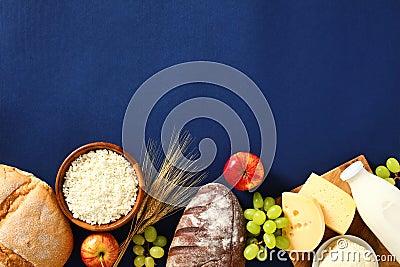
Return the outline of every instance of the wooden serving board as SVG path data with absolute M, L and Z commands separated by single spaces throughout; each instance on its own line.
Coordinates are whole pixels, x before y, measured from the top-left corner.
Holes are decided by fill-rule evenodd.
M 369 243 L 379 257 L 384 257 L 388 258 L 389 255 L 391 255 L 388 251 L 380 242 L 377 238 L 366 225 L 361 218 L 357 211 L 355 216 L 350 228 L 346 234 L 357 236 Z M 365 157 L 362 155 L 322 175 L 322 177 L 326 179 L 339 187 L 351 195 L 351 190 L 348 184 L 340 179 L 340 175 L 347 167 L 353 163 L 358 160 L 362 162 L 367 170 L 371 172 L 372 171 Z M 312 261 L 304 260 L 298 261 L 292 260 L 294 267 L 309 267 L 312 265 Z M 384 262 L 379 262 L 379 267 L 400 267 L 399 263 L 392 261 Z M 326 240 L 339 234 L 327 228 L 326 228 L 324 237 L 322 243 Z M 299 192 L 302 186 L 300 186 L 292 190 L 292 192 Z

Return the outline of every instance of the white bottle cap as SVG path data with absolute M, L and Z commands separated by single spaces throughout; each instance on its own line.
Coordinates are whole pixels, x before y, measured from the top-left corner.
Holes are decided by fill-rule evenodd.
M 360 172 L 364 167 L 363 163 L 360 161 L 356 161 L 348 167 L 341 173 L 340 178 L 344 181 L 346 181 L 350 179 Z

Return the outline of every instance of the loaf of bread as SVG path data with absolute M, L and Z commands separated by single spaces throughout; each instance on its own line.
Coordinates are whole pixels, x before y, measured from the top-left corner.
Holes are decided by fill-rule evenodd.
M 245 235 L 245 224 L 241 207 L 236 197 L 228 188 L 221 184 L 211 183 L 202 187 L 188 205 L 183 214 L 178 225 L 168 253 L 167 267 L 241 267 L 245 266 L 245 260 L 243 256 L 243 252 L 246 240 Z
M 69 223 L 60 210 L 57 204 L 55 196 L 51 188 L 44 182 L 30 174 L 8 166 L 0 165 L 0 267 L 60 267 L 64 265 L 72 252 L 73 244 L 73 238 L 71 229 Z

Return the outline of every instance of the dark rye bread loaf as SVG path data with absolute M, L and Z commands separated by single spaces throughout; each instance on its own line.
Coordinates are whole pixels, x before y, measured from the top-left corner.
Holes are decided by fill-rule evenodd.
M 245 224 L 241 207 L 236 197 L 228 188 L 221 184 L 211 183 L 202 187 L 191 201 L 186 208 L 178 225 L 168 253 L 167 267 L 245 267 L 245 261 L 243 253 L 246 240 L 245 235 Z
M 69 223 L 59 209 L 52 189 L 45 183 L 31 174 L 21 171 L 15 168 L 0 164 L 0 267 L 59 267 L 63 266 L 71 254 L 73 245 L 73 238 L 71 229 Z

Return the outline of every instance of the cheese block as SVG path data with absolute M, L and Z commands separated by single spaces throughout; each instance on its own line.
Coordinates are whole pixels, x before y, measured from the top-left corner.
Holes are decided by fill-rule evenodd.
M 301 189 L 299 193 L 306 196 L 313 198 L 319 203 L 323 212 L 326 225 L 328 227 L 334 231 L 342 235 L 346 233 L 352 222 L 355 214 L 356 208 L 355 202 L 351 196 L 335 185 L 314 173 L 312 173 Z
M 290 247 L 286 250 L 291 251 L 310 251 L 315 249 L 320 243 L 324 235 L 325 225 L 324 217 L 321 209 L 318 204 L 313 199 L 297 193 L 287 192 L 282 193 L 282 209 L 285 215 L 290 221 L 290 226 L 283 229 L 282 233 L 290 242 Z

